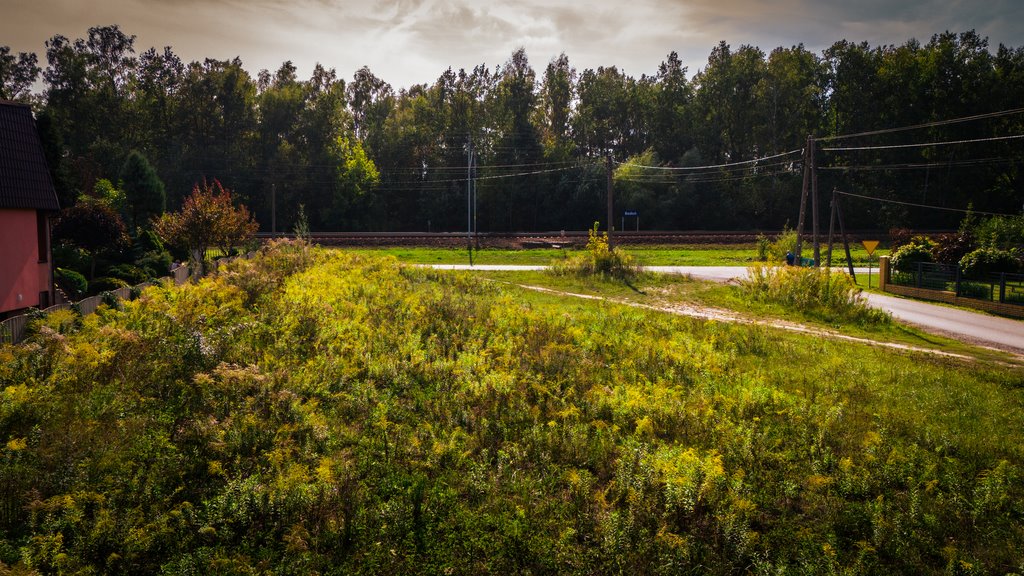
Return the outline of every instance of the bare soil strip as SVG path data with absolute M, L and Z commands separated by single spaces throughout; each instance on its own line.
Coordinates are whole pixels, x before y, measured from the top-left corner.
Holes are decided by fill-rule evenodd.
M 517 284 L 511 284 L 529 290 L 584 299 L 602 301 L 649 310 L 714 321 L 770 327 L 792 332 L 824 337 L 910 352 L 917 352 L 961 360 L 977 360 L 972 356 L 893 342 L 882 342 L 860 337 L 852 336 L 829 330 L 781 320 L 764 320 L 741 315 L 729 310 L 711 307 L 701 307 L 684 304 L 674 304 L 661 306 L 644 304 L 623 300 L 556 290 L 539 286 Z M 1018 360 L 1024 360 L 1024 356 L 1008 352 Z

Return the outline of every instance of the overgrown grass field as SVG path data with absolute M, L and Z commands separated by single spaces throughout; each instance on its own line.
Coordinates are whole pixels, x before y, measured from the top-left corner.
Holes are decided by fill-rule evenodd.
M 771 329 L 690 319 L 604 302 L 537 293 L 464 274 L 407 267 L 392 259 L 281 243 L 194 285 L 148 288 L 139 299 L 83 319 L 63 313 L 41 320 L 26 345 L 0 348 L 0 560 L 18 574 L 708 574 L 1000 574 L 1024 571 L 1024 376 L 1019 370 L 981 361 L 969 363 L 785 333 Z

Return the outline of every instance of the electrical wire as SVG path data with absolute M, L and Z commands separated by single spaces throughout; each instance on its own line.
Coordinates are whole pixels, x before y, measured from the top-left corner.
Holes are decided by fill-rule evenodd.
M 536 175 L 564 171 L 576 168 L 576 166 L 568 166 L 566 167 L 556 168 L 510 174 L 483 176 L 478 176 L 472 180 L 489 180 L 500 179 L 524 176 Z M 465 181 L 469 180 L 468 177 L 460 180 Z
M 1017 108 L 1008 110 L 994 112 L 952 119 L 936 121 L 920 124 L 902 127 L 869 131 L 857 133 L 825 137 L 816 139 L 818 141 L 832 141 L 865 136 L 869 136 L 893 133 L 904 131 L 920 129 L 953 124 L 1012 115 L 1024 113 L 1024 108 Z
M 721 164 L 690 167 L 651 166 L 627 162 L 616 162 L 617 165 L 624 166 L 631 166 L 646 169 L 672 171 L 695 171 L 700 170 L 713 169 L 751 164 L 755 164 L 762 161 L 792 155 L 796 153 L 803 153 L 803 148 L 769 156 L 758 158 L 752 160 Z
M 1024 134 L 1018 134 L 1007 136 L 986 138 L 950 141 L 935 142 L 914 144 L 909 144 L 874 146 L 850 147 L 835 147 L 819 148 L 823 151 L 853 151 L 876 150 L 916 148 L 925 147 L 975 143 L 1008 140 L 1024 138 Z
M 1014 162 L 1013 158 L 1000 157 L 996 158 L 985 158 L 944 162 L 922 163 L 906 163 L 871 165 L 827 166 L 818 167 L 819 170 L 828 171 L 853 171 L 853 170 L 864 171 L 906 170 L 961 167 L 986 165 L 993 164 L 1001 164 Z

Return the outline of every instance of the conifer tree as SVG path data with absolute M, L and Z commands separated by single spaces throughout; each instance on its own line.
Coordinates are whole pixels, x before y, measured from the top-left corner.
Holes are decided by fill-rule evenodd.
M 145 157 L 137 151 L 133 151 L 126 160 L 120 172 L 121 188 L 125 194 L 127 223 L 133 231 L 138 228 L 148 229 L 151 225 L 151 220 L 160 216 L 166 209 L 166 196 L 163 182 L 159 178 L 155 170 Z

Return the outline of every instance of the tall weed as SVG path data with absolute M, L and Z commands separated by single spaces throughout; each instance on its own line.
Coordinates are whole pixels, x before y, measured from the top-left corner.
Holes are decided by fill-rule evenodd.
M 610 250 L 607 233 L 598 233 L 598 223 L 595 221 L 593 228 L 589 230 L 587 246 L 582 253 L 563 260 L 557 260 L 553 262 L 549 269 L 552 274 L 563 276 L 590 277 L 608 278 L 627 282 L 635 280 L 641 274 L 641 269 L 633 257 L 620 250 Z
M 763 250 L 765 255 L 764 261 L 771 263 L 781 263 L 785 261 L 787 253 L 796 253 L 797 236 L 796 231 L 790 228 L 787 223 L 781 233 L 764 246 Z M 761 244 L 759 241 L 759 255 L 762 250 Z
M 788 310 L 828 322 L 839 322 L 859 324 L 885 324 L 891 320 L 889 315 L 868 305 L 860 290 L 848 275 L 814 268 L 755 265 L 748 267 L 747 277 L 739 282 L 740 288 L 747 297 L 759 302 L 778 305 Z

